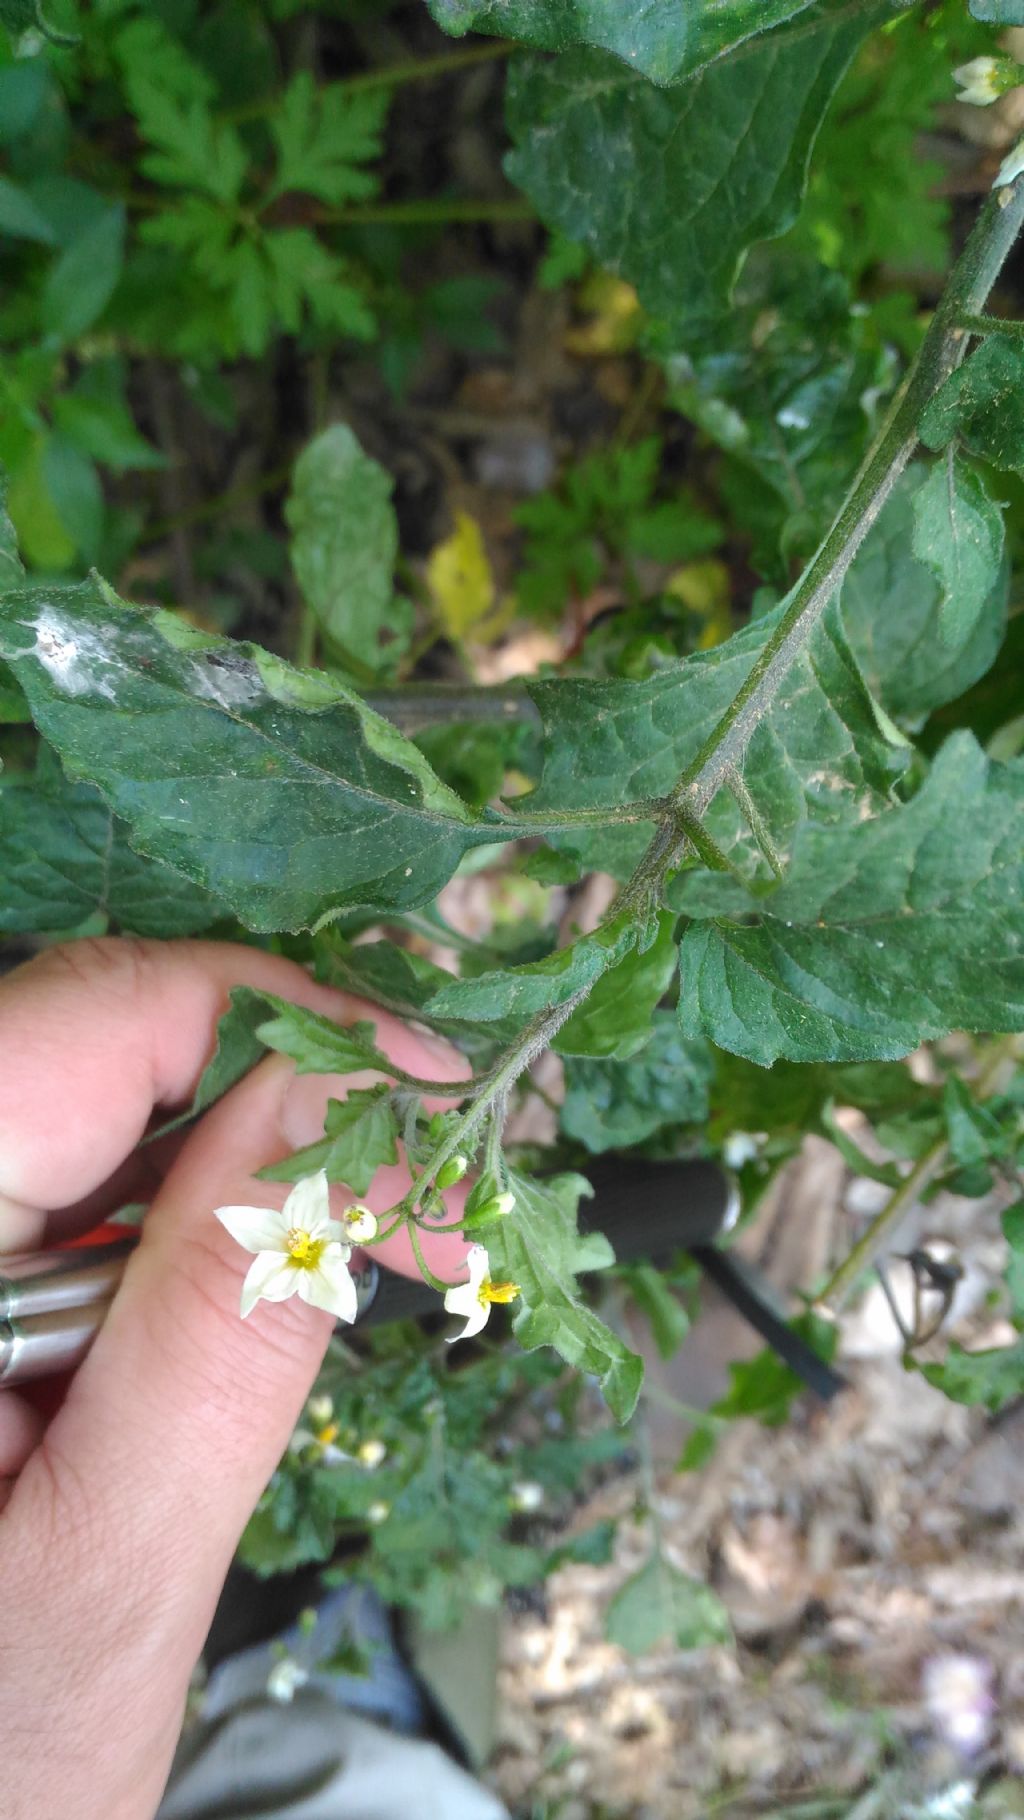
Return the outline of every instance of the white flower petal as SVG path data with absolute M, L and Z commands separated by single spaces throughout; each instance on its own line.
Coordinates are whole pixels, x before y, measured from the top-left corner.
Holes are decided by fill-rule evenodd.
M 475 1290 L 486 1280 L 490 1273 L 490 1265 L 487 1250 L 482 1244 L 474 1244 L 468 1251 L 465 1262 L 469 1272 L 469 1283 Z
M 478 1288 L 471 1282 L 447 1290 L 444 1297 L 444 1305 L 446 1312 L 470 1318 L 479 1302 Z
M 298 1288 L 297 1279 L 301 1273 L 296 1271 L 279 1252 L 262 1252 L 255 1259 L 248 1272 L 243 1285 L 241 1299 L 241 1314 L 243 1318 L 247 1317 L 260 1299 L 276 1302 L 286 1299 Z
M 452 1336 L 448 1336 L 450 1342 L 471 1338 L 480 1332 L 487 1323 L 490 1313 L 490 1303 L 482 1302 L 478 1298 L 461 1332 Z
M 346 1256 L 340 1246 L 336 1251 L 333 1246 L 325 1251 L 315 1269 L 295 1273 L 300 1277 L 299 1292 L 302 1299 L 315 1306 L 325 1309 L 347 1323 L 354 1323 L 358 1310 L 358 1298 L 355 1283 L 348 1269 Z
M 311 1237 L 328 1236 L 322 1231 L 329 1221 L 329 1193 L 326 1171 L 322 1169 L 312 1175 L 301 1179 L 290 1192 L 284 1206 L 283 1213 L 287 1228 L 298 1228 L 309 1233 Z
M 483 1280 L 481 1276 L 475 1281 L 447 1290 L 444 1299 L 445 1311 L 465 1318 L 465 1325 L 459 1333 L 448 1337 L 450 1341 L 473 1337 L 486 1325 L 490 1312 L 490 1304 L 479 1297 L 479 1282 Z
M 281 1210 L 246 1206 L 226 1206 L 214 1210 L 214 1214 L 235 1240 L 250 1252 L 286 1252 L 289 1223 L 284 1219 Z
M 1004 159 L 993 183 L 993 188 L 1003 187 L 1015 181 L 1024 171 L 1024 139 L 1021 139 Z

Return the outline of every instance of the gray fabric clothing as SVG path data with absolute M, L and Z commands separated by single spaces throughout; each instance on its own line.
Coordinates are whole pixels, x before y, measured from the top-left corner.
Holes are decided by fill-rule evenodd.
M 157 1820 L 510 1820 L 502 1804 L 447 1757 L 435 1744 L 399 1735 L 343 1709 L 318 1687 L 306 1686 L 286 1706 L 267 1699 L 250 1699 L 210 1720 L 203 1720 L 183 1741 Z

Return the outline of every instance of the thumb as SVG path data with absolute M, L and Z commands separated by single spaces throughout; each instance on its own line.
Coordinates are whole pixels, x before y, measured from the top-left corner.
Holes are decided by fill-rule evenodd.
M 96 1342 L 69 1389 L 66 1401 L 24 1469 L 2 1518 L 10 1586 L 16 1589 L 30 1572 L 36 1584 L 22 1612 L 35 1655 L 42 1655 L 48 1611 L 59 1634 L 50 1641 L 69 1685 L 59 1693 L 66 1714 L 88 1687 L 88 1706 L 109 1733 L 113 1776 L 134 1792 L 124 1814 L 151 1814 L 163 1786 L 189 1680 L 241 1531 L 287 1444 L 326 1349 L 333 1318 L 301 1302 L 262 1303 L 246 1322 L 239 1318 L 239 1291 L 247 1259 L 211 1214 L 215 1206 L 240 1200 L 280 1208 L 288 1187 L 245 1179 L 293 1147 L 280 1134 L 281 1112 L 292 1077 L 288 1063 L 266 1061 L 211 1111 L 183 1148 L 147 1217 L 143 1237 Z M 125 1738 L 144 1740 L 139 1762 L 125 1763 Z M 5 1593 L 5 1642 L 20 1628 Z M 46 1551 L 46 1597 L 41 1604 L 38 1565 Z M 89 1740 L 92 1761 L 102 1747 L 96 1735 Z

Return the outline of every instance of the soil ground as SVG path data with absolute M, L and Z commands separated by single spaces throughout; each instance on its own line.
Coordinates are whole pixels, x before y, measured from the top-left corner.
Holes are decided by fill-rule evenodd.
M 656 1391 L 648 1419 L 665 1550 L 676 1566 L 709 1579 L 730 1611 L 736 1644 L 688 1653 L 664 1647 L 636 1660 L 604 1639 L 604 1614 L 615 1591 L 647 1559 L 651 1537 L 638 1473 L 605 1484 L 577 1513 L 580 1528 L 606 1515 L 621 1520 L 614 1560 L 607 1566 L 566 1566 L 547 1584 L 545 1608 L 514 1613 L 505 1626 L 499 1732 L 490 1778 L 518 1815 L 543 1820 L 683 1820 L 708 1815 L 880 1816 L 1024 1813 L 1024 1410 L 993 1421 L 950 1403 L 900 1361 L 898 1334 L 879 1291 L 871 1291 L 842 1322 L 839 1361 L 851 1385 L 828 1409 L 801 1399 L 784 1429 L 735 1424 L 703 1471 L 680 1476 L 671 1469 L 686 1431 L 666 1398 L 705 1405 L 722 1389 L 728 1359 L 756 1349 L 724 1305 L 710 1304 L 669 1366 L 648 1355 Z M 783 1280 L 798 1249 L 807 1275 L 822 1250 L 847 1241 L 852 1208 L 868 1214 L 874 1185 L 848 1179 L 834 1151 L 810 1139 L 744 1242 Z M 974 1347 L 1010 1338 L 991 1306 L 1001 1258 L 997 1204 L 941 1197 L 899 1236 L 902 1241 L 938 1234 L 956 1241 L 966 1273 L 944 1334 Z

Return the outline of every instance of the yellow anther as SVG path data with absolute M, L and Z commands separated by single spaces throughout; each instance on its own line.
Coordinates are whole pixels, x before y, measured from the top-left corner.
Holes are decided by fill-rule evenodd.
M 325 1239 L 314 1239 L 307 1230 L 300 1228 L 290 1228 L 286 1239 L 288 1255 L 293 1264 L 301 1268 L 312 1270 L 317 1268 L 326 1244 Z
M 520 1286 L 512 1282 L 497 1282 L 488 1277 L 480 1284 L 479 1297 L 482 1304 L 508 1304 L 520 1294 Z

